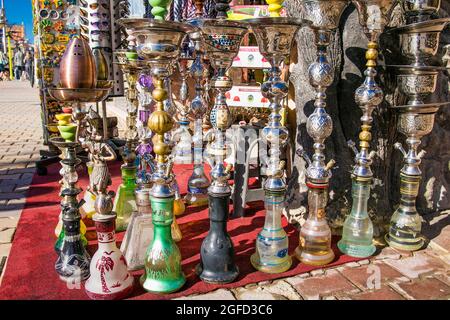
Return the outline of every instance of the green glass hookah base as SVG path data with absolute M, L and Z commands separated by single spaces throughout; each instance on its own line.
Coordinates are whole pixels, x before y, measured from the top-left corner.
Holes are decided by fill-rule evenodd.
M 145 273 L 141 276 L 140 281 L 142 286 L 146 291 L 154 293 L 170 293 L 179 290 L 185 284 L 186 279 L 182 271 L 181 262 L 181 255 L 178 248 L 171 235 L 171 226 L 173 219 L 173 213 L 174 197 L 162 198 L 150 197 L 152 209 L 152 220 L 154 227 L 154 235 L 153 240 L 148 249 L 145 261 Z
M 372 244 L 368 245 L 356 244 L 349 243 L 349 242 L 343 239 L 341 239 L 337 244 L 338 247 L 341 252 L 349 256 L 359 258 L 363 258 L 368 257 L 373 255 L 376 250 L 376 247 Z

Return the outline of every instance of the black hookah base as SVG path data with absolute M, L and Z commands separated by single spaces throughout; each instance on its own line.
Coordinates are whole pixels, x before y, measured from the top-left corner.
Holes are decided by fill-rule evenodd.
M 233 282 L 238 276 L 239 274 L 239 270 L 237 266 L 235 266 L 234 270 L 224 271 L 219 272 L 210 270 L 204 270 L 202 266 L 202 262 L 196 266 L 196 272 L 200 279 L 204 282 L 210 284 L 225 284 Z
M 196 271 L 202 281 L 213 284 L 223 284 L 232 282 L 239 276 L 239 270 L 234 261 L 235 256 L 233 244 L 231 239 L 227 232 L 227 222 L 229 214 L 229 209 L 230 194 L 209 194 L 209 207 L 210 229 L 201 246 L 200 255 L 200 264 L 196 266 Z

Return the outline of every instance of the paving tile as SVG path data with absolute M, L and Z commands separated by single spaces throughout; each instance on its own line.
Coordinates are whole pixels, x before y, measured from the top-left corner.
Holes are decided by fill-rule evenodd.
M 401 258 L 401 253 L 394 249 L 390 247 L 384 247 L 378 255 L 373 258 L 376 260 L 382 260 L 386 259 L 397 260 Z
M 363 290 L 372 289 L 377 285 L 375 283 L 379 278 L 380 284 L 392 279 L 400 278 L 402 275 L 400 272 L 384 263 L 372 263 L 374 264 L 364 265 L 357 268 L 349 268 L 347 267 L 339 271 L 346 277 L 346 278 L 361 289 Z
M 234 289 L 235 296 L 239 300 L 296 300 L 300 300 L 301 297 L 296 291 L 288 282 L 281 280 L 265 285 L 260 285 L 250 288 L 240 288 Z
M 21 175 L 19 174 L 3 174 L 1 175 L 0 176 L 0 180 L 15 180 L 19 179 Z
M 206 294 L 189 296 L 177 298 L 173 299 L 175 300 L 236 300 L 233 295 L 229 290 L 223 289 L 219 289 L 217 290 Z
M 16 185 L 15 184 L 1 185 L 0 183 L 0 193 L 10 193 L 14 191 L 16 187 Z
M 12 246 L 12 243 L 7 243 L 5 244 L 0 244 L 0 259 L 3 256 L 8 256 Z
M 5 218 L 0 218 L 0 231 L 9 228 L 16 228 L 16 227 L 18 223 L 18 218 L 16 217 L 3 217 Z
M 414 256 L 403 259 L 397 260 L 387 260 L 386 263 L 400 272 L 407 277 L 413 279 L 419 277 L 420 275 L 428 273 L 438 269 L 445 269 L 445 266 L 443 262 L 437 259 L 430 256 L 423 252 L 417 252 Z
M 18 199 L 26 197 L 25 196 L 25 194 L 23 193 L 7 192 L 9 193 L 0 193 L 0 200 Z
M 330 268 L 325 275 L 321 276 L 305 278 L 295 277 L 286 279 L 300 294 L 304 298 L 309 300 L 312 299 L 319 299 L 320 297 L 333 295 L 334 293 L 339 292 L 355 293 L 360 290 L 350 282 L 336 270 Z
M 11 243 L 15 232 L 15 228 L 11 228 L 9 229 L 5 229 L 7 230 L 0 231 L 0 244 L 2 244 Z
M 449 224 L 444 227 L 443 227 L 441 231 L 436 237 L 432 239 L 430 244 L 431 246 L 435 245 L 436 246 L 442 250 L 444 250 L 450 253 L 450 224 Z
M 406 300 L 403 296 L 387 285 L 381 285 L 380 289 L 371 290 L 366 292 L 359 293 L 351 296 L 349 298 L 353 300 Z
M 425 300 L 446 299 L 450 298 L 450 287 L 443 282 L 433 277 L 427 277 L 419 281 L 415 281 L 410 283 L 401 283 L 397 285 L 408 294 L 408 295 L 417 300 Z

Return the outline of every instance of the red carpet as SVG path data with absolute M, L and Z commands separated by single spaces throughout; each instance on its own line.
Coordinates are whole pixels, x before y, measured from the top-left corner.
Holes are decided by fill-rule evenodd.
M 16 232 L 0 290 L 0 299 L 88 299 L 84 291 L 84 287 L 69 289 L 65 283 L 59 279 L 54 269 L 56 258 L 54 247 L 55 240 L 54 231 L 60 210 L 59 203 L 59 164 L 50 166 L 47 176 L 34 176 L 29 192 L 25 208 L 22 213 Z M 263 202 L 255 202 L 246 212 L 247 217 L 230 219 L 228 229 L 235 247 L 236 261 L 241 273 L 236 282 L 222 286 L 206 284 L 199 280 L 194 271 L 199 261 L 199 252 L 202 241 L 206 235 L 209 227 L 208 209 L 188 208 L 185 214 L 177 218 L 184 237 L 178 244 L 183 258 L 182 266 L 188 282 L 179 292 L 168 295 L 147 294 L 139 285 L 138 278 L 143 271 L 135 272 L 135 289 L 130 299 L 167 299 L 191 294 L 204 293 L 220 288 L 230 288 L 243 286 L 247 284 L 305 273 L 318 268 L 299 264 L 295 257 L 290 271 L 280 274 L 267 274 L 254 270 L 249 260 L 254 251 L 256 235 L 264 224 Z M 181 193 L 185 194 L 187 188 L 186 183 L 193 169 L 188 164 L 174 167 Z M 290 254 L 298 244 L 298 231 L 282 219 L 290 240 Z M 119 168 L 121 163 L 110 164 L 113 183 L 111 190 L 115 190 L 120 182 Z M 341 254 L 333 243 L 334 249 L 337 257 L 331 266 L 359 260 Z M 83 188 L 89 183 L 85 174 L 80 174 L 79 186 Z M 90 241 L 88 250 L 91 255 L 97 250 L 95 241 Z M 117 238 L 122 240 L 123 232 Z M 93 229 L 87 232 L 93 235 Z

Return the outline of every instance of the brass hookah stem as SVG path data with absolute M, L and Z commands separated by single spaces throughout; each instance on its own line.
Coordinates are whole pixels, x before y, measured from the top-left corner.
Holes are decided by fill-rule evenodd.
M 161 173 L 166 173 L 164 168 L 167 162 L 167 158 L 170 153 L 171 149 L 169 145 L 164 141 L 164 134 L 172 129 L 173 125 L 173 121 L 169 114 L 164 110 L 164 105 L 163 101 L 167 99 L 168 94 L 164 87 L 164 80 L 158 77 L 155 84 L 155 88 L 152 93 L 152 97 L 156 102 L 156 110 L 151 115 L 149 119 L 148 124 L 149 129 L 155 132 L 156 136 L 154 144 L 154 151 L 156 155 L 157 166 L 157 170 Z
M 373 175 L 371 168 L 372 160 L 375 155 L 375 151 L 369 152 L 370 142 L 372 139 L 371 129 L 373 120 L 372 115 L 373 110 L 382 102 L 383 96 L 383 91 L 376 83 L 375 78 L 377 73 L 375 68 L 377 64 L 378 50 L 378 45 L 376 41 L 369 41 L 365 57 L 367 61 L 366 64 L 367 68 L 364 73 L 366 77 L 363 84 L 356 90 L 355 97 L 356 102 L 358 103 L 363 112 L 361 119 L 361 130 L 359 134 L 359 140 L 360 152 L 355 148 L 353 142 L 349 141 L 349 145 L 355 153 L 356 157 L 356 163 L 353 170 L 352 175 L 356 181 L 367 182 L 371 182 Z

